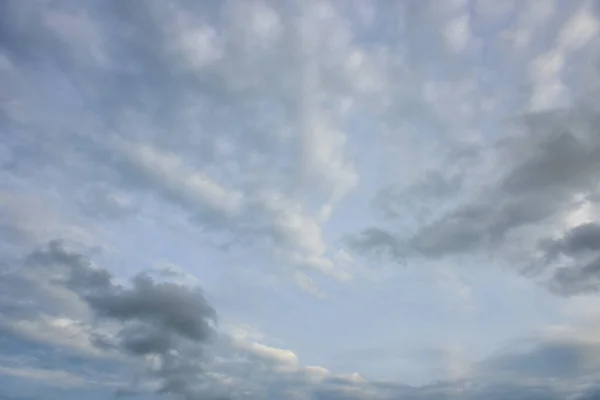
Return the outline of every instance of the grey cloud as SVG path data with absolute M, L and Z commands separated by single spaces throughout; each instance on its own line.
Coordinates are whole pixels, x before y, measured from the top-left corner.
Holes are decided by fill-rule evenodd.
M 134 325 L 124 328 L 119 334 L 121 341 L 121 345 L 128 351 L 135 355 L 158 354 L 167 354 L 167 353 L 173 345 L 169 334 L 160 329 L 153 328 L 152 326 L 140 325 Z
M 561 238 L 557 240 L 547 240 L 542 242 L 540 246 L 546 251 L 548 259 L 553 259 L 561 253 L 569 255 L 577 255 L 583 252 L 597 251 L 600 250 L 600 225 L 595 222 L 590 222 L 575 227 L 571 229 Z
M 164 328 L 196 341 L 204 341 L 211 337 L 212 330 L 210 321 L 214 321 L 216 317 L 215 311 L 208 304 L 199 291 L 182 290 L 181 286 L 169 283 L 155 284 L 152 279 L 146 276 L 139 276 L 134 279 L 133 289 L 118 290 L 114 293 L 103 296 L 88 297 L 88 302 L 99 315 L 126 321 L 135 319 L 160 325 Z
M 594 170 L 600 163 L 598 159 L 599 143 L 594 136 L 593 127 L 590 126 L 589 138 L 581 138 L 577 133 L 578 127 L 565 127 L 560 126 L 548 129 L 558 129 L 549 135 L 545 134 L 545 140 L 535 143 L 535 148 L 527 147 L 532 153 L 529 157 L 519 163 L 508 175 L 499 186 L 499 190 L 517 196 L 532 192 L 536 193 L 556 190 L 560 192 L 567 190 L 575 190 L 587 185 L 594 176 Z M 531 134 L 541 133 L 540 128 L 534 125 Z M 586 143 L 586 139 L 591 139 L 592 143 Z
M 24 267 L 37 270 L 52 269 L 61 277 L 59 281 L 79 295 L 100 318 L 120 322 L 117 337 L 94 336 L 93 344 L 106 351 L 117 351 L 133 357 L 153 355 L 158 364 L 144 373 L 146 378 L 158 380 L 161 384 L 157 394 L 170 394 L 186 399 L 257 398 L 278 398 L 295 393 L 322 399 L 403 399 L 426 400 L 453 399 L 555 399 L 564 398 L 565 392 L 545 383 L 545 379 L 552 378 L 564 383 L 600 369 L 600 352 L 596 345 L 569 341 L 539 342 L 529 350 L 497 355 L 476 366 L 477 374 L 468 380 L 461 382 L 442 382 L 438 384 L 414 387 L 392 383 L 355 381 L 333 375 L 317 381 L 301 368 L 297 371 L 283 372 L 274 371 L 272 364 L 248 353 L 244 364 L 221 364 L 213 362 L 206 346 L 213 336 L 210 322 L 215 318 L 215 314 L 200 293 L 177 285 L 155 283 L 146 275 L 137 276 L 129 288 L 113 284 L 112 276 L 94 265 L 86 255 L 66 248 L 66 243 L 54 241 L 26 256 Z M 215 354 L 245 354 L 244 349 L 236 348 L 225 337 L 219 337 Z M 223 386 L 206 375 L 206 371 L 222 372 L 237 379 L 235 386 Z M 128 393 L 145 394 L 140 385 L 133 385 Z M 518 384 L 524 379 L 542 380 L 537 384 Z M 596 365 L 590 362 L 597 359 Z
M 485 386 L 474 390 L 465 397 L 460 397 L 462 396 L 456 393 L 455 398 L 483 399 L 496 400 L 511 399 L 518 400 L 556 400 L 563 399 L 564 394 L 547 386 L 541 385 L 531 385 L 523 384 L 521 385 L 508 383 Z
M 566 267 L 559 268 L 554 274 L 549 284 L 551 289 L 555 292 L 564 295 L 575 295 L 585 293 L 598 293 L 600 290 L 600 256 L 597 256 L 594 260 L 582 264 L 576 264 Z
M 416 234 L 411 237 L 376 228 L 371 228 L 354 237 L 349 240 L 352 247 L 360 252 L 378 251 L 389 255 L 398 261 L 402 261 L 408 257 L 423 256 L 434 258 L 480 250 L 483 246 L 499 244 L 509 231 L 523 225 L 537 222 L 548 216 L 551 211 L 548 204 L 540 203 L 543 199 L 531 197 L 524 197 L 516 200 L 507 201 L 503 204 L 483 203 L 472 203 L 454 210 L 441 218 L 433 222 L 420 227 Z
M 73 251 L 67 251 L 62 240 L 52 240 L 45 246 L 34 250 L 26 259 L 25 263 L 37 267 L 56 267 L 66 269 L 65 284 L 72 289 L 79 293 L 91 291 L 107 291 L 111 286 L 112 275 L 108 271 L 103 269 L 93 268 L 92 262 L 84 255 Z
M 600 399 L 600 389 L 598 388 L 593 388 L 587 390 L 579 396 L 574 399 L 576 400 L 596 400 Z
M 586 365 L 586 361 L 599 354 L 600 347 L 576 342 L 558 342 L 543 342 L 535 345 L 530 350 L 497 355 L 482 364 L 480 372 L 492 374 L 496 377 L 509 377 L 521 379 L 531 378 L 546 379 L 569 379 L 578 378 L 592 371 L 597 370 L 600 365 L 600 360 L 596 359 L 594 364 Z
M 426 217 L 432 210 L 428 210 L 433 206 L 429 200 L 453 196 L 462 188 L 464 183 L 462 175 L 446 175 L 437 171 L 430 171 L 425 177 L 416 183 L 403 188 L 398 186 L 392 185 L 381 190 L 377 193 L 374 201 L 376 208 L 382 211 L 385 218 L 406 218 L 406 209 L 418 215 L 422 213 L 422 217 Z M 455 157 L 461 157 L 460 154 Z
M 0 6 L 0 50 L 14 66 L 8 93 L 24 105 L 22 119 L 0 104 L 0 118 L 10 135 L 11 162 L 6 171 L 47 191 L 62 193 L 65 207 L 73 199 L 86 214 L 95 218 L 119 218 L 139 210 L 115 201 L 110 195 L 121 190 L 133 191 L 134 203 L 152 193 L 157 199 L 182 206 L 201 225 L 214 225 L 219 215 L 175 186 L 148 174 L 142 167 L 107 143 L 114 137 L 134 143 L 150 143 L 167 154 L 176 153 L 194 169 L 210 168 L 212 164 L 229 165 L 230 170 L 213 172 L 230 176 L 237 186 L 281 182 L 281 191 L 291 191 L 299 157 L 295 140 L 276 138 L 273 132 L 285 131 L 287 123 L 296 119 L 299 106 L 290 87 L 303 82 L 295 41 L 281 41 L 273 53 L 245 41 L 252 32 L 234 37 L 221 36 L 224 22 L 229 17 L 210 2 L 133 1 L 85 5 L 78 1 L 44 2 L 4 1 Z M 94 267 L 89 257 L 67 249 L 58 241 L 32 253 L 26 264 L 37 271 L 53 270 L 53 284 L 73 296 L 54 303 L 40 280 L 12 272 L 0 275 L 0 305 L 3 316 L 34 318 L 36 310 L 62 315 L 74 295 L 90 308 L 95 317 L 120 324 L 119 335 L 114 339 L 97 334 L 92 341 L 98 348 L 134 355 L 157 354 L 163 364 L 153 375 L 163 383 L 162 391 L 190 399 L 208 397 L 213 389 L 202 377 L 205 356 L 200 346 L 210 340 L 215 314 L 200 293 L 177 285 L 157 283 L 142 275 L 135 278 L 130 287 L 117 285 L 108 271 Z M 362 250 L 377 247 L 396 260 L 416 252 L 430 256 L 455 254 L 499 243 L 508 231 L 545 219 L 564 205 L 563 189 L 585 187 L 589 182 L 591 166 L 595 166 L 593 146 L 579 146 L 567 137 L 539 147 L 548 154 L 519 164 L 491 193 L 430 224 L 412 238 L 376 229 L 365 233 Z M 185 57 L 178 52 L 177 23 L 192 17 L 194 28 L 209 19 L 224 47 L 228 62 L 205 67 L 202 73 L 186 64 Z M 506 385 L 458 392 L 453 387 L 389 388 L 377 385 L 390 399 L 497 398 L 555 398 L 541 389 Z M 423 183 L 421 196 L 446 197 L 460 192 L 460 179 L 431 176 L 431 183 Z M 412 1 L 405 8 L 414 10 L 414 18 L 407 17 L 409 34 L 420 38 L 427 7 L 436 7 L 435 2 Z M 313 391 L 313 397 L 324 399 L 356 398 L 343 381 L 332 381 Z M 340 73 L 335 68 L 322 72 L 343 96 L 348 93 Z M 273 373 L 271 379 L 308 392 L 305 377 L 285 378 Z M 417 45 L 426 53 L 410 51 L 413 59 L 434 56 L 439 47 L 424 45 L 425 40 Z M 215 138 L 232 140 L 238 149 L 220 156 Z M 557 157 L 576 161 L 572 169 L 563 170 L 546 160 Z M 337 53 L 326 47 L 321 30 L 309 29 L 323 46 L 322 53 L 332 57 Z M 70 17 L 79 17 L 87 31 L 70 30 Z M 274 398 L 286 398 L 284 389 L 263 390 Z M 21 232 L 0 226 L 2 236 L 15 237 Z M 283 19 L 290 6 L 272 2 Z M 286 20 L 284 35 L 298 35 L 289 26 Z M 388 114 L 412 114 L 391 107 Z M 419 101 L 416 108 L 425 114 L 427 105 Z M 409 102 L 397 101 L 391 101 L 401 108 Z M 266 100 L 259 104 L 254 101 L 258 94 Z M 74 191 L 75 185 L 83 188 L 84 195 Z M 435 128 L 445 125 L 436 117 Z M 95 192 L 96 181 L 105 189 Z M 385 35 L 397 36 L 395 28 Z M 269 117 L 257 123 L 258 115 Z
M 405 386 L 392 383 L 373 383 L 373 387 L 378 389 L 379 399 L 419 399 L 423 400 L 444 399 L 495 399 L 549 400 L 553 399 L 576 398 L 582 385 L 587 386 L 595 384 L 600 368 L 600 347 L 598 343 L 570 338 L 557 338 L 555 339 L 529 339 L 524 347 L 521 343 L 516 346 L 511 346 L 478 362 L 473 364 L 473 372 L 469 377 L 459 381 L 445 381 L 418 387 Z
M 504 198 L 499 194 L 495 200 L 490 199 L 480 202 L 475 202 L 459 208 L 423 228 L 413 237 L 409 241 L 411 248 L 419 254 L 430 257 L 437 257 L 481 250 L 487 246 L 501 244 L 507 234 L 516 229 L 539 222 L 552 215 L 559 205 L 555 199 L 549 199 L 544 195 L 538 194 L 524 195 L 517 198 Z
M 459 251 L 470 250 L 474 248 L 487 239 L 485 233 L 490 232 L 492 227 L 496 224 L 492 213 L 493 209 L 485 205 L 474 204 L 464 207 L 424 228 L 417 233 L 409 242 L 414 246 L 417 252 L 433 256 L 455 253 Z
M 557 120 L 551 115 L 547 117 L 557 124 L 552 126 L 544 119 L 545 115 L 538 116 L 527 123 L 527 135 L 508 142 L 505 149 L 508 159 L 502 159 L 498 162 L 508 164 L 508 171 L 496 185 L 486 189 L 484 197 L 437 221 L 415 236 L 416 244 L 434 240 L 420 252 L 426 255 L 441 255 L 478 249 L 487 240 L 495 244 L 512 230 L 540 222 L 565 210 L 573 200 L 572 196 L 579 191 L 590 193 L 596 187 L 595 180 L 596 172 L 600 166 L 600 141 L 595 133 L 591 120 L 597 119 L 596 115 L 575 110 Z M 516 154 L 511 159 L 510 153 Z
M 366 232 L 356 247 L 361 252 L 366 248 L 385 249 L 393 254 L 397 252 L 398 242 L 403 248 L 402 257 L 411 256 L 439 257 L 477 252 L 484 250 L 497 250 L 505 244 L 509 234 L 559 216 L 575 204 L 575 195 L 585 195 L 592 202 L 598 190 L 597 173 L 600 167 L 600 137 L 596 133 L 596 123 L 600 118 L 600 114 L 593 108 L 581 106 L 570 110 L 546 112 L 523 117 L 518 123 L 519 133 L 501 141 L 486 150 L 495 156 L 496 167 L 489 179 L 476 190 L 476 196 L 462 203 L 455 198 L 445 199 L 446 193 L 438 194 L 431 192 L 427 202 L 440 205 L 449 200 L 460 203 L 455 208 L 428 222 L 419 224 L 414 234 L 407 232 L 394 233 L 383 230 L 374 235 L 375 229 Z M 473 171 L 468 169 L 462 172 L 463 180 L 471 177 Z M 434 174 L 431 184 L 435 186 L 439 180 Z M 579 232 L 578 235 L 590 235 L 594 232 Z M 584 239 L 574 237 L 574 241 Z
M 0 315 L 10 319 L 36 319 L 39 315 L 66 312 L 72 315 L 86 315 L 86 304 L 79 299 L 78 295 L 61 285 L 56 285 L 51 281 L 53 277 L 45 271 L 36 271 L 30 268 L 22 268 L 22 261 L 18 258 L 10 259 L 7 256 L 0 268 Z
M 557 260 L 565 260 L 558 268 L 553 271 L 548 287 L 556 293 L 567 296 L 585 293 L 592 293 L 600 291 L 600 225 L 596 222 L 588 222 L 574 227 L 566 231 L 563 236 L 557 239 L 541 239 L 538 246 L 543 253 L 542 261 L 533 268 L 539 271 L 554 265 Z
M 130 196 L 126 195 L 108 187 L 99 186 L 84 189 L 78 198 L 77 202 L 83 213 L 93 218 L 111 220 L 122 219 L 128 216 L 134 215 L 140 211 L 140 204 Z
M 89 307 L 96 319 L 107 320 L 121 323 L 116 337 L 110 337 L 95 331 L 91 331 L 90 340 L 100 351 L 119 352 L 125 355 L 136 356 L 154 355 L 161 360 L 158 368 L 148 375 L 162 382 L 161 392 L 180 395 L 187 399 L 203 398 L 213 391 L 203 388 L 208 384 L 201 366 L 207 360 L 203 350 L 215 336 L 216 312 L 208 303 L 199 289 L 193 289 L 170 283 L 156 283 L 148 276 L 142 274 L 135 277 L 130 287 L 114 284 L 112 275 L 106 270 L 95 266 L 86 254 L 67 249 L 65 242 L 55 240 L 33 251 L 24 259 L 21 271 L 30 271 L 50 277 L 57 286 L 61 285 L 81 298 Z M 15 296 L 22 299 L 37 290 L 34 281 L 29 289 Z M 0 284 L 5 283 L 6 276 L 0 275 Z M 12 313 L 12 318 L 20 319 L 19 314 Z M 61 310 L 56 310 L 60 316 Z
M 405 244 L 400 241 L 394 234 L 385 230 L 377 228 L 371 228 L 364 231 L 359 235 L 347 238 L 347 241 L 350 246 L 360 252 L 375 253 L 383 256 L 384 257 L 390 257 L 392 260 L 399 261 L 405 257 L 407 252 Z
M 406 400 L 481 400 L 485 399 L 496 400 L 514 399 L 523 400 L 557 400 L 564 399 L 565 393 L 553 388 L 549 385 L 539 384 L 521 384 L 509 382 L 483 383 L 464 381 L 451 383 L 440 383 L 419 387 L 413 387 L 390 383 L 375 383 L 363 391 L 357 390 L 351 386 L 346 388 L 333 386 L 320 388 L 314 392 L 316 398 L 324 400 L 345 400 L 370 399 L 375 398 L 389 400 L 401 399 Z
M 99 316 L 126 321 L 143 321 L 200 342 L 206 340 L 211 336 L 212 328 L 210 324 L 216 320 L 216 314 L 213 308 L 207 303 L 199 289 L 188 289 L 176 284 L 166 283 L 156 284 L 149 276 L 139 275 L 133 278 L 133 288 L 125 288 L 112 284 L 112 276 L 107 270 L 94 268 L 89 260 L 81 254 L 66 250 L 60 241 L 52 241 L 44 248 L 34 251 L 28 258 L 28 262 L 43 266 L 56 265 L 69 268 L 65 284 L 81 295 L 90 306 Z

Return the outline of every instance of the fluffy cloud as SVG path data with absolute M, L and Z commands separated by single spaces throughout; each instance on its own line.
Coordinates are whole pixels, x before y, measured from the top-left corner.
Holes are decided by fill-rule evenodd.
M 197 373 L 198 366 L 189 357 L 200 355 L 198 348 L 186 349 L 188 342 L 201 344 L 209 341 L 213 334 L 216 314 L 198 290 L 167 283 L 155 283 L 149 276 L 139 275 L 133 279 L 131 288 L 127 288 L 113 283 L 113 278 L 107 270 L 95 267 L 85 255 L 66 249 L 61 242 L 55 240 L 29 254 L 24 260 L 22 266 L 13 272 L 13 276 L 41 275 L 53 286 L 72 293 L 86 306 L 89 312 L 86 320 L 76 322 L 65 317 L 66 307 L 55 309 L 52 316 L 29 315 L 17 312 L 5 324 L 13 333 L 23 337 L 99 356 L 113 356 L 118 359 L 126 354 L 142 357 L 153 355 L 159 356 L 160 367 L 155 373 L 162 381 L 159 390 L 177 393 L 186 393 L 190 390 L 186 376 Z M 38 281 L 21 294 L 13 293 L 12 300 L 17 300 L 13 308 L 19 307 L 18 301 L 25 301 L 24 293 L 44 292 L 41 286 L 45 284 Z M 24 304 L 20 307 L 41 310 L 47 298 L 41 295 L 36 300 L 41 303 Z M 70 339 L 66 342 L 60 335 L 69 335 Z M 106 326 L 102 321 L 115 322 Z M 6 275 L 1 281 L 8 283 Z M 48 328 L 56 327 L 57 331 Z

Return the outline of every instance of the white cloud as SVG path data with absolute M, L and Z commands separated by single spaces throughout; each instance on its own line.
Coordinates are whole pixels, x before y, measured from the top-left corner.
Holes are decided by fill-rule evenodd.
M 258 357 L 276 361 L 277 362 L 287 365 L 287 364 L 294 365 L 298 364 L 298 358 L 292 351 L 268 346 L 264 345 L 260 343 L 252 342 L 254 343 L 245 343 L 240 346 L 252 354 Z
M 305 118 L 302 139 L 302 153 L 305 178 L 310 182 L 320 182 L 329 194 L 328 202 L 323 205 L 320 210 L 320 218 L 325 220 L 329 218 L 333 205 L 343 198 L 347 193 L 358 184 L 358 176 L 352 167 L 342 156 L 343 148 L 346 138 L 344 134 L 327 125 L 323 118 L 315 115 L 306 115 Z
M 248 325 L 234 325 L 228 329 L 233 341 L 233 345 L 238 349 L 245 350 L 251 355 L 259 358 L 264 361 L 273 362 L 278 366 L 284 367 L 294 367 L 298 365 L 299 361 L 297 355 L 290 350 L 266 345 L 258 341 L 265 339 L 265 336 Z
M 176 155 L 160 151 L 147 144 L 135 144 L 125 143 L 122 148 L 135 167 L 145 174 L 169 196 L 186 207 L 200 211 L 206 209 L 225 217 L 234 216 L 239 212 L 242 205 L 242 193 L 225 189 L 202 172 L 186 166 L 181 158 Z
M 469 42 L 471 34 L 470 32 L 469 15 L 465 13 L 448 22 L 444 28 L 443 33 L 448 45 L 453 51 L 458 52 L 464 51 Z
M 183 33 L 180 42 L 181 50 L 184 55 L 189 61 L 192 67 L 197 68 L 201 68 L 214 62 L 222 56 L 222 52 L 216 42 L 216 33 L 209 27 L 199 27 Z
M 565 63 L 565 56 L 559 49 L 540 55 L 530 64 L 530 75 L 532 79 L 543 81 L 551 81 L 559 79 L 561 73 Z
M 567 59 L 571 57 L 572 53 L 579 50 L 596 37 L 599 31 L 600 24 L 591 10 L 588 2 L 584 2 L 568 19 L 560 29 L 552 49 L 538 56 L 530 64 L 530 77 L 534 84 L 530 101 L 532 111 L 541 111 L 565 106 L 569 104 L 569 89 L 563 81 L 564 70 Z M 551 12 L 547 11 L 541 14 L 540 19 Z
M 580 49 L 584 46 L 591 40 L 596 37 L 600 29 L 600 23 L 591 9 L 591 2 L 584 2 L 584 5 L 579 8 L 568 20 L 561 29 L 557 40 L 558 46 L 566 50 L 572 51 Z
M 556 13 L 558 7 L 556 1 L 552 0 L 533 0 L 526 3 L 520 3 L 518 9 L 518 14 L 517 19 L 514 25 L 504 32 L 510 39 L 515 48 L 519 50 L 526 48 L 533 44 L 534 37 Z
M 298 271 L 294 274 L 294 278 L 299 287 L 306 291 L 306 292 L 311 293 L 316 297 L 322 299 L 325 297 L 325 294 L 319 290 L 319 289 L 312 279 L 303 272 Z
M 533 91 L 530 102 L 532 111 L 539 111 L 556 108 L 565 104 L 565 97 L 567 93 L 567 89 L 562 80 L 562 74 L 565 63 L 565 55 L 558 47 L 551 51 L 540 55 L 530 63 L 530 69 L 529 74 L 533 83 Z
M 83 12 L 74 13 L 57 10 L 49 10 L 43 14 L 43 22 L 52 30 L 57 33 L 60 38 L 73 46 L 73 54 L 78 57 L 83 56 L 84 62 L 107 66 L 109 59 L 106 47 L 101 32 L 95 22 L 87 13 Z

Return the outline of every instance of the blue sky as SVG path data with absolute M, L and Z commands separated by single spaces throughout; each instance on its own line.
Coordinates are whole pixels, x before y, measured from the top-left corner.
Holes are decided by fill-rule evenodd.
M 600 3 L 590 0 L 222 1 L 5 1 L 0 11 L 0 400 L 136 397 L 143 399 L 524 399 L 595 399 L 600 381 L 600 187 L 599 183 Z

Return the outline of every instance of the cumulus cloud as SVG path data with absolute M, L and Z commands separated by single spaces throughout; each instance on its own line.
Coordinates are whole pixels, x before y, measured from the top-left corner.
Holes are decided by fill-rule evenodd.
M 208 344 L 215 334 L 216 313 L 197 288 L 191 288 L 169 283 L 156 283 L 147 275 L 137 275 L 129 288 L 114 283 L 112 275 L 105 269 L 95 266 L 86 255 L 66 248 L 63 242 L 54 240 L 41 248 L 35 250 L 26 257 L 14 275 L 25 276 L 30 272 L 44 276 L 51 284 L 73 294 L 88 307 L 89 313 L 84 321 L 75 321 L 61 316 L 70 309 L 63 307 L 54 308 L 53 315 L 30 315 L 16 312 L 7 316 L 4 328 L 21 337 L 71 349 L 77 352 L 98 357 L 112 357 L 123 362 L 129 354 L 141 358 L 152 355 L 159 357 L 159 367 L 152 374 L 161 381 L 159 391 L 178 393 L 193 393 L 190 380 L 201 381 L 200 364 L 202 357 L 201 345 Z M 39 282 L 24 291 L 12 293 L 13 307 L 43 309 L 42 303 L 50 298 L 43 296 L 43 283 Z M 39 304 L 20 303 L 29 295 L 35 294 L 37 289 Z M 11 284 L 10 275 L 3 274 L 1 282 Z

